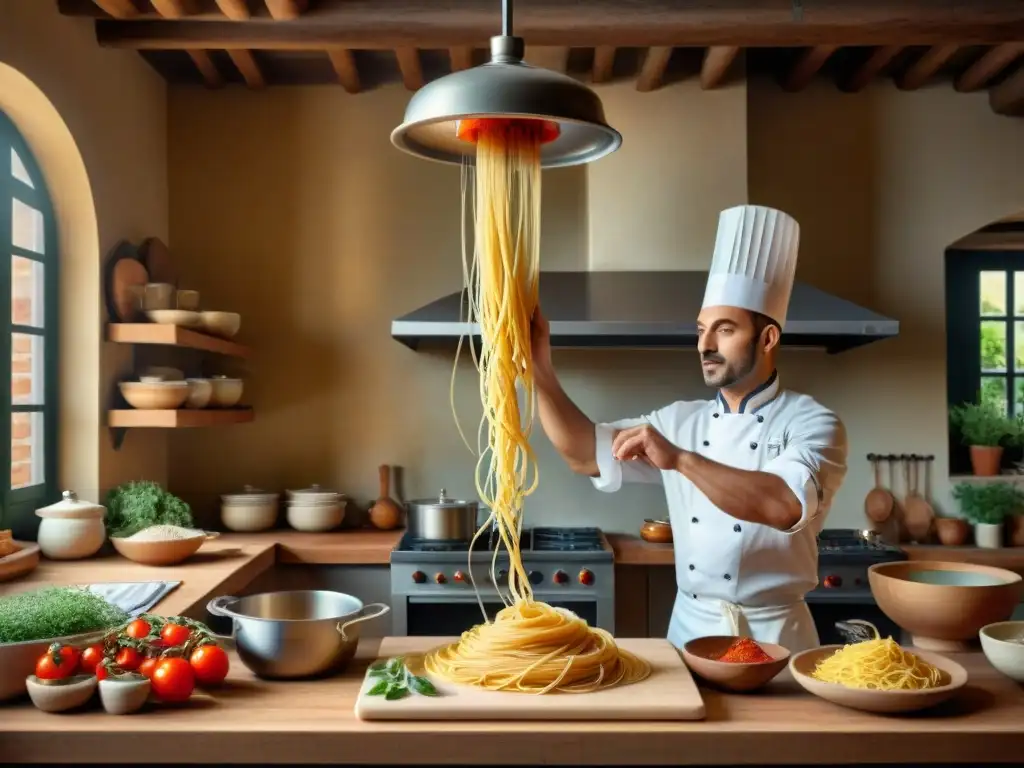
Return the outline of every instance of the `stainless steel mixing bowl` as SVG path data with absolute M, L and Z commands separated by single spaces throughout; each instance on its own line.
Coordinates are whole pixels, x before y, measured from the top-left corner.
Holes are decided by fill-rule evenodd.
M 245 665 L 259 677 L 271 679 L 293 679 L 329 675 L 342 671 L 356 652 L 362 622 L 385 615 L 390 610 L 388 606 L 380 603 L 365 605 L 356 597 L 343 593 L 324 590 L 299 590 L 263 593 L 245 597 L 221 596 L 210 601 L 206 609 L 212 614 L 231 618 L 238 656 Z

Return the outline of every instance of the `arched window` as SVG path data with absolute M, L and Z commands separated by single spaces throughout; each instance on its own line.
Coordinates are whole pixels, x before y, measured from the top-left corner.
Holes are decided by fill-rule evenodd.
M 0 379 L 11 382 L 9 387 L 0 387 L 0 473 L 7 467 L 9 482 L 3 485 L 0 528 L 13 528 L 16 535 L 29 535 L 35 528 L 32 512 L 40 506 L 52 502 L 57 490 L 57 406 L 58 244 L 52 205 L 42 175 L 28 147 L 12 121 L 0 111 L 0 245 L 0 297 L 7 297 L 8 309 L 0 310 Z

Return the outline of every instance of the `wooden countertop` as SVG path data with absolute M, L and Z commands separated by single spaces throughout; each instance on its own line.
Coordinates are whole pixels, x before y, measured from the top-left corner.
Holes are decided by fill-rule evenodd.
M 634 534 L 616 533 L 606 533 L 605 535 L 614 552 L 616 565 L 663 566 L 670 566 L 675 564 L 673 544 L 658 544 L 648 542 Z
M 27 705 L 5 706 L 0 721 L 4 762 L 142 763 L 146 760 L 181 763 L 489 764 L 698 765 L 871 763 L 1019 763 L 1024 704 L 1024 689 L 991 669 L 979 653 L 958 656 L 972 678 L 959 698 L 926 715 L 899 717 L 878 716 L 837 707 L 803 692 L 784 672 L 759 694 L 733 695 L 704 690 L 707 720 L 688 723 L 638 722 L 359 722 L 352 710 L 367 661 L 374 658 L 379 640 L 365 640 L 352 667 L 343 675 L 327 680 L 272 683 L 255 679 L 235 658 L 227 686 L 211 695 L 196 693 L 191 701 L 178 707 L 162 706 L 128 717 L 109 716 L 100 711 L 48 716 Z M 140 737 L 131 751 L 120 735 Z

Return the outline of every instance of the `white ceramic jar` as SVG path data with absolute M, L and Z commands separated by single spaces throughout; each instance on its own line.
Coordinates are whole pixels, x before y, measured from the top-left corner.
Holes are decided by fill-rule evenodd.
M 237 532 L 253 532 L 266 530 L 273 527 L 277 520 L 279 494 L 265 492 L 246 484 L 241 494 L 222 494 L 221 517 L 224 527 Z
M 289 499 L 287 513 L 288 524 L 297 530 L 309 532 L 322 532 L 337 528 L 343 520 L 346 502 L 340 493 L 324 489 L 316 484 L 307 489 L 287 492 Z
M 35 512 L 41 519 L 37 539 L 42 555 L 50 559 L 65 560 L 87 558 L 97 553 L 106 539 L 104 520 L 106 509 L 102 505 L 78 499 L 74 491 L 64 491 L 60 502 L 39 509 Z

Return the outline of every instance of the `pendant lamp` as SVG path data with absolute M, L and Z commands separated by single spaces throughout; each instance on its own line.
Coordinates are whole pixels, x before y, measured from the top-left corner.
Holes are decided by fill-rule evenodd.
M 513 117 L 538 119 L 558 124 L 558 137 L 542 146 L 541 165 L 546 168 L 571 166 L 594 161 L 618 149 L 622 141 L 621 134 L 606 123 L 602 102 L 593 91 L 569 76 L 527 64 L 523 60 L 524 40 L 512 34 L 513 0 L 502 0 L 502 34 L 491 38 L 491 61 L 480 66 L 453 73 L 427 84 L 413 95 L 407 107 L 403 123 L 392 132 L 391 140 L 396 147 L 419 157 L 447 163 L 473 162 L 476 145 L 457 137 L 457 122 L 464 119 Z

